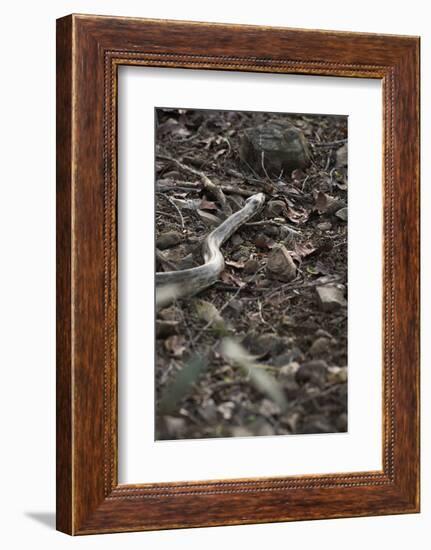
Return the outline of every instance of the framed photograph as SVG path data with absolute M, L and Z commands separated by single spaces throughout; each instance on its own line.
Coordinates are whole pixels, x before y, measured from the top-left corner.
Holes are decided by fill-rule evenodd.
M 405 513 L 419 512 L 419 37 L 76 15 L 57 20 L 57 529 L 71 535 Z

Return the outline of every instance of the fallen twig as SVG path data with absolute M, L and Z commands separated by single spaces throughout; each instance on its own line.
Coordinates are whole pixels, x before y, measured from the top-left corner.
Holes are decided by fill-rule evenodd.
M 183 170 L 193 174 L 199 177 L 205 189 L 215 197 L 221 205 L 222 209 L 226 216 L 232 215 L 232 210 L 225 196 L 221 187 L 213 183 L 207 175 L 202 172 L 183 163 L 174 158 L 167 155 L 158 154 L 157 157 L 161 159 L 166 160 L 175 164 Z
M 183 231 L 185 226 L 184 222 L 184 219 L 182 215 L 181 211 L 177 205 L 169 196 L 159 192 L 156 192 L 156 194 L 160 194 L 159 195 L 164 197 L 174 208 L 177 212 L 180 218 L 181 226 L 181 227 Z
M 201 182 L 190 182 L 182 181 L 177 184 L 161 183 L 157 182 L 156 187 L 157 191 L 161 193 L 168 191 L 174 190 L 187 191 L 192 190 L 199 191 L 201 186 Z M 234 194 L 242 196 L 246 198 L 250 197 L 256 194 L 256 190 L 249 190 L 243 189 L 239 187 L 235 187 L 231 185 L 220 185 L 219 187 L 224 193 L 229 194 Z

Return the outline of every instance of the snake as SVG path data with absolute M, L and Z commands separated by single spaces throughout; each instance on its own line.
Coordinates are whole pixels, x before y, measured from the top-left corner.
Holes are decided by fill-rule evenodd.
M 157 308 L 165 307 L 178 299 L 192 296 L 213 285 L 218 279 L 225 266 L 224 258 L 220 248 L 241 226 L 255 216 L 262 209 L 265 202 L 265 194 L 257 193 L 246 200 L 243 207 L 229 216 L 211 232 L 205 238 L 202 245 L 203 264 L 198 266 L 182 270 L 162 272 L 156 272 L 155 276 L 156 288 L 156 304 Z

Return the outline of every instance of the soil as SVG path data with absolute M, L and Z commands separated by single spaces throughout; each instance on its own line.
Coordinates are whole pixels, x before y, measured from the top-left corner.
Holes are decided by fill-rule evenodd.
M 343 432 L 347 430 L 347 159 L 347 117 L 250 112 L 211 111 L 176 109 L 156 109 L 156 223 L 157 271 L 169 271 L 201 265 L 201 242 L 228 214 L 241 208 L 248 196 L 262 191 L 266 196 L 266 206 L 258 215 L 240 228 L 222 247 L 226 267 L 217 283 L 193 297 L 180 300 L 158 311 L 156 321 L 156 439 L 172 439 Z M 308 167 L 276 176 L 259 173 L 240 159 L 241 137 L 243 131 L 263 124 L 281 127 L 292 125 L 303 133 L 313 157 Z M 295 265 L 294 275 L 286 278 L 275 276 L 267 269 L 268 256 L 281 247 Z M 225 341 L 235 341 L 247 354 L 248 366 L 223 351 Z M 330 305 L 321 302 L 317 289 L 322 287 L 334 288 L 338 299 Z M 201 174 L 223 191 L 221 195 L 205 185 Z M 252 376 L 259 369 L 261 377 Z

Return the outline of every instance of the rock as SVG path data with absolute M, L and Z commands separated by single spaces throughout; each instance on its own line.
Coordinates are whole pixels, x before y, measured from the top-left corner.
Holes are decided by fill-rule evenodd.
M 284 241 L 286 244 L 290 246 L 294 244 L 300 234 L 299 232 L 293 229 L 286 225 L 283 225 L 278 228 L 279 230 L 279 235 L 280 239 Z
M 261 402 L 259 406 L 259 414 L 260 414 L 265 417 L 277 416 L 281 413 L 281 409 L 279 405 L 270 399 L 264 398 Z
M 170 321 L 178 321 L 180 318 L 180 312 L 176 306 L 170 306 L 159 311 L 158 314 L 163 320 Z
M 274 435 L 275 433 L 274 429 L 270 423 L 263 418 L 258 418 L 247 426 L 248 430 L 250 430 L 253 435 L 258 436 L 263 436 Z
M 287 213 L 286 204 L 281 200 L 272 200 L 266 204 L 265 212 L 266 216 L 272 218 L 277 218 L 284 217 Z
M 179 244 L 182 240 L 182 236 L 179 232 L 175 231 L 170 231 L 163 233 L 157 238 L 156 243 L 157 248 L 162 250 L 173 247 Z
M 287 344 L 284 339 L 272 333 L 267 333 L 258 335 L 253 331 L 248 333 L 242 342 L 244 346 L 251 354 L 262 357 L 267 355 L 276 356 L 286 351 Z
M 165 415 L 164 418 L 165 427 L 167 432 L 172 439 L 179 439 L 183 437 L 185 433 L 186 427 L 186 421 L 182 418 Z
M 309 165 L 311 160 L 310 152 L 307 141 L 303 133 L 292 126 L 282 129 L 270 124 L 265 124 L 260 126 L 246 130 L 241 137 L 241 141 L 239 153 L 241 159 L 251 167 L 256 172 L 265 175 L 265 172 L 274 176 L 278 176 L 283 173 L 289 176 L 293 170 L 297 168 L 303 168 Z
M 277 381 L 281 383 L 288 400 L 295 399 L 298 397 L 298 393 L 300 388 L 296 380 L 296 374 L 300 367 L 300 363 L 294 361 L 280 368 L 280 372 Z
M 198 318 L 206 322 L 207 323 L 211 323 L 213 328 L 224 328 L 225 324 L 224 320 L 217 308 L 211 303 L 203 300 L 198 300 L 195 305 L 196 315 L 197 313 Z
M 254 243 L 256 247 L 262 250 L 269 250 L 273 248 L 274 246 L 274 241 L 262 232 L 258 234 L 256 238 L 254 239 Z
M 296 266 L 292 258 L 284 245 L 280 245 L 273 248 L 268 255 L 268 257 L 266 269 L 268 277 L 283 282 L 291 282 L 296 276 Z
M 327 331 L 323 329 L 319 328 L 315 333 L 315 335 L 317 338 L 322 337 L 330 339 L 332 339 L 332 335 Z
M 331 383 L 346 383 L 348 374 L 347 373 L 347 367 L 339 367 L 335 366 L 333 367 L 329 367 L 328 370 L 328 382 Z
M 324 337 L 319 337 L 314 341 L 309 350 L 309 352 L 312 357 L 316 357 L 320 356 L 328 351 L 330 346 L 330 340 Z
M 156 339 L 163 339 L 178 333 L 178 325 L 179 325 L 178 321 L 160 320 L 156 320 Z
M 338 218 L 344 221 L 347 221 L 348 219 L 348 209 L 349 208 L 345 207 L 337 211 L 335 214 Z
M 294 434 L 297 433 L 298 429 L 298 424 L 300 420 L 301 416 L 298 412 L 293 412 L 286 414 L 281 420 L 282 423 L 287 426 L 290 432 Z
M 245 261 L 248 255 L 248 251 L 243 249 L 242 247 L 237 250 L 234 251 L 231 255 L 232 260 L 237 261 Z
M 348 152 L 347 143 L 346 143 L 336 151 L 336 167 L 340 167 L 347 166 L 348 158 Z
M 295 377 L 297 384 L 304 384 L 310 382 L 319 386 L 324 385 L 327 375 L 328 371 L 328 367 L 326 362 L 322 360 L 314 360 L 306 363 L 300 366 L 296 373 Z
M 301 351 L 298 347 L 294 347 L 288 351 L 277 356 L 272 362 L 273 366 L 282 367 L 290 364 L 294 361 L 303 361 L 304 357 Z
M 323 191 L 318 191 L 315 197 L 315 206 L 318 212 L 327 214 L 331 215 L 342 209 L 346 207 L 346 203 L 342 200 L 322 192 Z
M 231 428 L 230 429 L 230 433 L 232 437 L 250 437 L 254 435 L 252 432 L 241 426 L 235 426 Z
M 240 300 L 234 299 L 229 302 L 228 307 L 230 309 L 236 313 L 238 314 L 242 312 L 244 309 L 244 303 Z
M 341 413 L 338 417 L 335 422 L 338 432 L 347 432 L 348 426 L 348 417 L 346 413 Z
M 279 228 L 276 226 L 271 224 L 267 224 L 263 229 L 264 233 L 268 236 L 270 237 L 277 238 L 279 235 Z
M 164 346 L 167 351 L 172 355 L 177 358 L 181 357 L 186 349 L 185 341 L 185 337 L 181 335 L 173 335 L 169 337 L 164 341 Z
M 207 402 L 198 409 L 200 416 L 209 424 L 215 423 L 217 420 L 217 408 L 213 399 L 208 399 Z
M 235 405 L 233 402 L 229 401 L 221 404 L 217 406 L 217 411 L 222 415 L 223 419 L 227 420 L 231 419 Z
M 254 274 L 258 270 L 260 266 L 259 262 L 255 259 L 249 259 L 244 265 L 243 272 L 246 274 Z
M 331 285 L 322 286 L 316 287 L 316 291 L 320 307 L 324 311 L 334 311 L 342 307 L 347 306 L 347 302 L 344 296 L 343 291 L 335 286 Z
M 239 235 L 238 234 L 234 234 L 231 238 L 231 240 L 232 246 L 237 247 L 244 243 L 244 242 L 243 238 Z
M 219 226 L 222 221 L 219 217 L 200 209 L 197 209 L 196 211 L 198 215 L 199 215 L 203 222 L 210 226 Z
M 326 418 L 320 414 L 318 415 L 311 415 L 305 420 L 298 433 L 306 434 L 321 433 L 335 433 L 338 431 L 334 425 Z
M 173 118 L 169 118 L 169 119 L 162 123 L 157 126 L 157 138 L 162 139 L 167 135 L 176 139 L 182 139 L 190 136 L 190 131 L 185 128 L 180 122 Z
M 327 221 L 329 222 L 324 222 L 317 224 L 317 228 L 322 231 L 326 231 L 331 229 L 332 227 L 332 226 L 331 222 Z
M 292 361 L 292 362 L 288 364 L 281 367 L 280 371 L 280 375 L 282 376 L 289 377 L 292 375 L 296 375 L 296 372 L 299 370 L 300 366 L 296 361 Z

